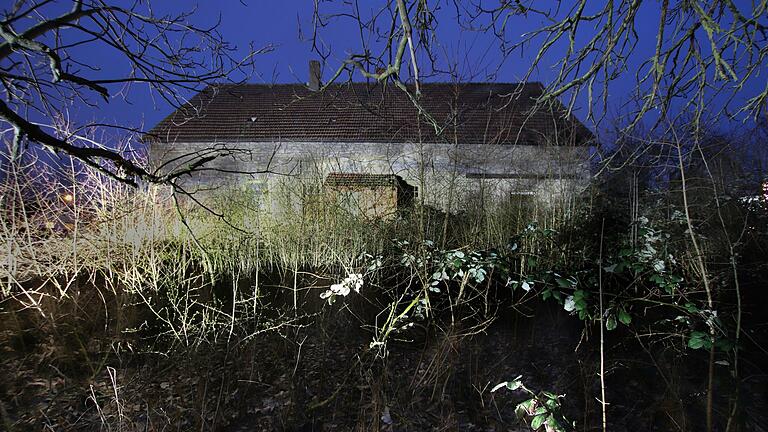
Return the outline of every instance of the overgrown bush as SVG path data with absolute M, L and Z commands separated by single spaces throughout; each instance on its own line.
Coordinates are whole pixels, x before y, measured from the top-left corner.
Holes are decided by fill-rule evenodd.
M 680 176 L 668 176 L 664 185 L 635 186 L 629 191 L 613 189 L 625 181 L 623 176 L 584 192 L 577 207 L 547 208 L 525 200 L 511 200 L 489 209 L 468 205 L 451 214 L 416 204 L 389 219 L 365 219 L 323 195 L 321 179 L 292 179 L 266 193 L 238 185 L 187 198 L 155 186 L 136 190 L 70 165 L 67 169 L 30 160 L 27 165 L 12 165 L 3 182 L 2 243 L 6 251 L 0 307 L 6 337 L 20 354 L 34 356 L 69 379 L 75 376 L 87 383 L 106 377 L 112 380 L 127 369 L 114 367 L 141 353 L 177 358 L 197 352 L 229 353 L 275 334 L 288 341 L 311 328 L 329 341 L 334 321 L 363 329 L 367 339 L 358 364 L 372 366 L 402 344 L 425 344 L 444 334 L 448 345 L 437 353 L 443 361 L 458 340 L 483 334 L 506 310 L 534 313 L 541 304 L 553 306 L 582 323 L 580 346 L 598 340 L 587 349 L 601 364 L 585 363 L 583 370 L 598 374 L 601 391 L 612 388 L 611 375 L 622 369 L 611 361 L 611 349 L 649 358 L 677 407 L 674 421 L 696 425 L 696 412 L 713 413 L 713 403 L 728 407 L 720 423 L 739 422 L 741 354 L 756 348 L 762 341 L 744 329 L 763 322 L 754 308 L 762 299 L 754 286 L 765 278 L 766 216 L 763 198 L 716 195 L 687 191 Z M 701 410 L 686 402 L 663 359 L 690 366 L 703 374 L 709 404 Z M 534 393 L 518 414 L 535 429 L 550 421 L 536 410 L 550 402 L 568 412 L 568 401 L 555 393 Z M 90 397 L 120 407 L 109 391 L 116 385 Z M 328 399 L 311 402 L 313 410 L 328 403 Z M 116 414 L 107 420 L 120 424 L 126 419 Z M 298 346 L 296 369 L 303 341 Z

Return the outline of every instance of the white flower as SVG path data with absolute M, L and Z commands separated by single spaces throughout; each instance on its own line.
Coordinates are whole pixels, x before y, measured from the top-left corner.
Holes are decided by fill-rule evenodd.
M 350 286 L 354 289 L 356 293 L 360 293 L 359 292 L 363 285 L 363 278 L 362 274 L 350 274 L 343 282 L 345 285 Z
M 333 303 L 334 293 L 330 290 L 328 290 L 320 294 L 320 298 L 323 299 L 327 299 L 329 304 L 331 304 Z
M 654 262 L 654 270 L 657 272 L 663 272 L 665 269 L 665 265 L 664 261 L 660 260 L 658 260 Z
M 362 274 L 351 274 L 337 284 L 332 284 L 329 289 L 319 296 L 323 299 L 329 298 L 329 302 L 332 302 L 332 297 L 336 295 L 345 296 L 349 295 L 353 288 L 358 294 L 363 285 L 363 278 Z
M 350 290 L 346 283 L 341 282 L 343 283 L 335 284 L 331 285 L 330 289 L 333 293 L 337 295 L 346 296 L 350 293 Z
M 575 311 L 576 307 L 575 300 L 573 296 L 568 296 L 565 301 L 564 304 L 564 309 L 569 312 Z

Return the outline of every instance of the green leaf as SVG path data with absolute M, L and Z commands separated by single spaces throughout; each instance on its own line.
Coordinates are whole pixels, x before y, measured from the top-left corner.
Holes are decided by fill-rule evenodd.
M 607 330 L 613 330 L 617 327 L 617 323 L 616 318 L 614 315 L 610 315 L 607 319 L 605 325 Z
M 528 415 L 534 403 L 534 399 L 529 399 L 522 402 L 517 405 L 515 409 L 515 414 L 517 418 L 521 419 Z
M 516 390 L 522 387 L 522 383 L 519 379 L 515 379 L 517 380 L 510 381 L 506 383 L 506 386 L 508 390 Z
M 519 419 L 521 419 L 527 415 L 527 413 L 522 405 L 523 404 L 518 404 L 515 409 L 515 416 Z
M 623 309 L 620 309 L 618 315 L 618 319 L 621 323 L 625 325 L 629 325 L 630 324 L 632 319 L 630 315 Z
M 504 387 L 509 383 L 507 382 L 503 382 L 494 386 L 491 390 L 492 393 Z
M 664 291 L 668 294 L 674 294 L 674 291 L 676 287 L 676 284 L 666 283 L 663 286 Z
M 710 340 L 710 336 L 706 333 L 698 331 L 695 331 L 690 333 L 690 338 L 688 342 L 688 347 L 694 349 L 705 348 L 709 348 L 713 345 Z
M 587 308 L 587 304 L 585 300 L 583 299 L 576 299 L 575 302 L 576 310 L 580 310 L 578 311 L 584 310 Z
M 545 400 L 545 404 L 549 411 L 553 411 L 557 409 L 559 406 L 557 399 L 550 399 L 552 398 Z
M 718 338 L 715 342 L 715 346 L 722 351 L 726 352 L 731 351 L 734 347 L 734 343 L 730 339 L 724 338 Z
M 530 425 L 532 429 L 536 430 L 540 428 L 546 419 L 547 417 L 546 413 L 541 415 L 538 415 L 532 418 L 531 425 Z
M 558 395 L 555 394 L 547 391 L 542 391 L 542 395 L 543 395 L 549 400 L 556 400 L 558 399 Z
M 548 426 L 548 430 L 556 431 L 557 432 L 563 431 L 563 428 L 551 413 L 547 419 L 546 424 Z
M 485 270 L 481 269 L 478 269 L 475 274 L 475 279 L 476 283 L 480 283 L 484 281 L 485 279 Z
M 692 349 L 698 349 L 703 347 L 705 342 L 703 339 L 691 337 L 688 342 L 688 347 Z
M 495 392 L 501 388 L 505 387 L 509 390 L 516 390 L 522 387 L 522 375 L 518 375 L 514 380 L 510 381 L 503 382 L 498 384 L 491 389 L 491 392 Z

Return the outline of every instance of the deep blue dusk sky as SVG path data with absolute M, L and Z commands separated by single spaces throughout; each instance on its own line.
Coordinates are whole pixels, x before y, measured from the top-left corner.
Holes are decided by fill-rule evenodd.
M 225 40 L 238 47 L 244 54 L 251 43 L 256 47 L 274 46 L 274 51 L 257 57 L 256 75 L 249 77 L 248 82 L 265 83 L 298 83 L 307 81 L 307 64 L 310 59 L 318 59 L 318 54 L 311 52 L 311 42 L 300 40 L 299 27 L 305 36 L 311 35 L 312 1 L 296 0 L 279 1 L 263 0 L 223 0 L 197 3 L 194 23 L 201 25 L 212 25 L 220 18 L 219 30 Z M 518 82 L 524 75 L 538 46 L 525 53 L 526 57 L 514 55 L 502 63 L 497 40 L 492 34 L 462 29 L 456 19 L 456 10 L 444 1 L 438 11 L 438 39 L 432 43 L 439 55 L 440 64 L 456 63 L 460 80 Z M 131 106 L 116 97 L 97 114 L 104 119 L 150 128 L 173 109 L 154 98 L 140 87 L 135 87 L 130 94 Z M 324 78 L 329 78 L 348 53 L 362 51 L 358 28 L 351 21 L 340 19 L 332 22 L 320 32 L 320 38 L 331 54 L 323 71 Z M 618 110 L 621 103 L 625 102 L 634 84 L 634 75 L 628 74 L 626 82 L 616 83 L 612 89 L 612 108 Z M 543 19 L 537 17 L 531 19 L 515 18 L 508 27 L 521 34 L 544 24 Z M 657 2 L 650 2 L 649 7 L 643 8 L 638 21 L 654 24 L 658 19 Z M 190 2 L 174 1 L 163 5 L 164 9 L 178 11 L 191 10 Z M 532 78 L 545 83 L 554 76 L 554 71 L 542 67 Z M 638 52 L 649 53 L 653 50 L 653 38 L 640 38 Z M 576 108 L 577 117 L 584 118 L 585 97 Z M 366 4 L 380 8 L 382 2 L 360 1 L 362 9 Z M 329 13 L 335 11 L 334 4 L 324 4 L 322 11 Z M 447 82 L 451 77 L 444 74 L 429 79 Z M 110 51 L 99 52 L 100 58 L 108 58 Z M 426 59 L 420 56 L 421 68 L 426 68 Z M 354 80 L 363 80 L 360 75 L 356 73 Z
M 307 64 L 310 59 L 318 59 L 318 54 L 311 52 L 311 42 L 300 40 L 299 26 L 305 36 L 310 36 L 314 2 L 309 0 L 234 0 L 202 1 L 197 4 L 185 1 L 168 1 L 152 3 L 161 12 L 181 12 L 195 9 L 191 22 L 203 27 L 220 22 L 218 29 L 224 40 L 237 47 L 243 55 L 251 44 L 256 48 L 274 46 L 273 51 L 257 56 L 255 75 L 246 78 L 250 83 L 298 83 L 307 81 Z M 463 30 L 456 20 L 457 13 L 453 1 L 441 1 L 436 12 L 437 25 L 436 38 L 430 44 L 438 56 L 438 67 L 455 64 L 457 77 L 463 81 L 484 81 L 515 82 L 522 79 L 539 47 L 533 46 L 502 61 L 498 41 L 491 33 Z M 70 108 L 70 116 L 82 123 L 92 121 L 113 123 L 147 130 L 172 111 L 173 107 L 149 93 L 144 85 L 135 85 L 126 93 L 118 93 L 119 86 L 111 86 L 112 97 L 108 103 L 100 103 L 97 109 L 81 105 Z M 638 37 L 635 57 L 628 64 L 627 71 L 609 87 L 608 119 L 624 112 L 623 104 L 629 100 L 635 84 L 635 72 L 653 51 L 659 16 L 659 1 L 644 1 L 636 20 Z M 327 79 L 349 53 L 361 53 L 360 29 L 352 21 L 340 19 L 320 30 L 319 39 L 330 54 L 323 72 Z M 127 62 L 108 47 L 90 45 L 79 57 L 98 65 L 100 70 L 88 71 L 87 76 L 113 78 L 124 74 Z M 543 25 L 543 18 L 534 15 L 527 18 L 516 16 L 507 24 L 510 40 Z M 561 47 L 543 59 L 542 65 L 530 79 L 547 83 L 555 76 L 555 70 L 545 66 L 555 63 L 563 51 Z M 765 85 L 765 70 L 758 78 L 749 83 L 739 97 L 743 100 L 754 94 Z M 358 0 L 363 16 L 387 3 L 381 1 Z M 324 14 L 350 9 L 342 2 L 320 2 Z M 586 96 L 582 95 L 575 106 L 575 115 L 584 121 L 586 109 Z M 418 57 L 423 72 L 428 72 L 428 63 L 423 52 Z M 436 81 L 449 81 L 451 76 L 444 74 L 429 78 Z M 62 0 L 58 5 L 67 9 L 71 3 Z M 749 9 L 747 0 L 741 0 L 736 3 Z M 363 80 L 357 73 L 354 80 Z M 193 94 L 182 94 L 186 99 Z M 492 6 L 499 3 L 488 0 Z M 369 40 L 375 47 L 377 42 Z

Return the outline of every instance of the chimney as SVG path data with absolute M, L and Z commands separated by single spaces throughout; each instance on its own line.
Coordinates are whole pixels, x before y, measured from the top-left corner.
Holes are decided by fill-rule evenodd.
M 321 77 L 320 62 L 316 60 L 310 60 L 309 65 L 309 86 L 310 90 L 314 91 L 318 91 L 320 88 L 320 79 Z

